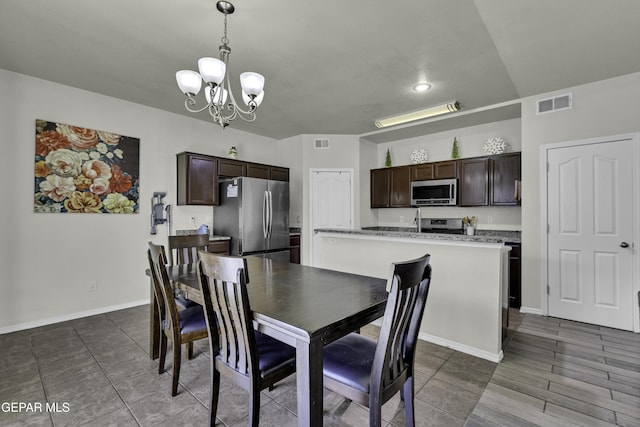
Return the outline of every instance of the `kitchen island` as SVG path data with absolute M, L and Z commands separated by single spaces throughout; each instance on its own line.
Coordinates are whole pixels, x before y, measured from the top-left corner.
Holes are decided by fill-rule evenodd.
M 427 253 L 431 254 L 432 281 L 420 332 L 419 338 L 498 363 L 502 358 L 503 317 L 508 305 L 508 257 L 510 249 L 504 242 L 519 241 L 519 234 L 515 232 L 489 232 L 471 236 L 451 234 L 427 233 L 376 228 L 359 230 L 329 229 L 315 229 L 312 251 L 312 266 L 388 279 L 392 262 L 413 259 Z

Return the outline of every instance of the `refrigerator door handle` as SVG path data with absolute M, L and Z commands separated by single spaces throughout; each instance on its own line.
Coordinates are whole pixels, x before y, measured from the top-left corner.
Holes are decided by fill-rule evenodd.
M 264 192 L 263 201 L 263 210 L 262 214 L 263 224 L 263 235 L 265 239 L 268 237 L 268 196 L 267 191 Z
M 268 231 L 269 239 L 272 235 L 273 215 L 273 209 L 272 192 L 268 190 L 269 200 L 269 222 Z

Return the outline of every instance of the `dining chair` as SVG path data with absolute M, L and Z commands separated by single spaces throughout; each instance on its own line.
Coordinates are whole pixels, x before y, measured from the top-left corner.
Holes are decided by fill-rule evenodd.
M 258 426 L 260 407 L 260 391 L 271 386 L 295 372 L 295 349 L 287 344 L 254 330 L 247 288 L 249 282 L 246 259 L 241 257 L 222 256 L 201 251 L 198 266 L 198 278 L 204 301 L 205 315 L 210 337 L 211 383 L 210 426 L 215 425 L 221 374 L 249 392 L 249 426 Z
M 172 342 L 173 355 L 172 386 L 172 396 L 177 395 L 181 360 L 181 345 L 186 343 L 189 360 L 193 357 L 193 341 L 208 338 L 208 331 L 202 307 L 198 305 L 180 310 L 175 301 L 173 290 L 166 268 L 166 254 L 163 246 L 149 242 L 148 256 L 155 296 L 160 317 L 161 332 L 160 337 L 159 374 L 163 373 L 166 358 L 168 339 Z
M 351 400 L 369 408 L 370 427 L 382 425 L 381 406 L 399 391 L 405 406 L 407 426 L 414 426 L 414 359 L 417 339 L 430 285 L 431 269 L 429 262 L 431 256 L 427 254 L 417 259 L 392 264 L 388 285 L 390 290 L 386 305 L 379 337 L 376 341 L 356 333 L 352 333 L 325 346 L 323 354 L 323 375 L 325 387 Z
M 191 235 L 172 235 L 168 236 L 169 264 L 172 265 L 195 264 L 198 260 L 198 250 L 207 250 L 209 242 L 209 234 L 193 234 Z M 198 304 L 186 298 L 178 292 L 174 292 L 176 303 L 182 308 L 187 308 L 198 305 Z

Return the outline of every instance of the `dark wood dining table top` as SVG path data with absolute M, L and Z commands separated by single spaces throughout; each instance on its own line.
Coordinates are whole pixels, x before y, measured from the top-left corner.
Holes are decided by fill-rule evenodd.
M 387 298 L 386 280 L 285 262 L 267 256 L 262 257 L 254 256 L 247 256 L 248 276 L 249 282 L 247 287 L 251 308 L 254 313 L 254 319 L 258 321 L 262 318 L 267 319 L 271 324 L 276 323 L 286 330 L 294 329 L 297 334 L 305 334 L 310 340 L 323 335 L 329 327 L 335 328 L 336 321 L 348 323 L 353 316 L 371 316 L 376 312 L 379 318 L 383 313 Z M 187 292 L 187 296 L 197 301 L 201 298 L 195 264 L 179 266 L 168 266 L 169 277 L 182 289 Z

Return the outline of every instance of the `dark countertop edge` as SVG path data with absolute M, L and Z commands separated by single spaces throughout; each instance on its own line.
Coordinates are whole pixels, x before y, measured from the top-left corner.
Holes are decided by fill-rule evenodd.
M 480 234 L 471 236 L 458 234 L 432 233 L 419 233 L 415 231 L 399 231 L 377 230 L 368 230 L 364 229 L 360 230 L 338 229 L 314 229 L 315 233 L 323 232 L 327 233 L 348 234 L 362 235 L 384 237 L 391 237 L 412 239 L 427 240 L 453 241 L 464 242 L 489 243 L 521 243 L 520 231 L 504 231 L 484 230 L 490 231 L 492 235 Z

